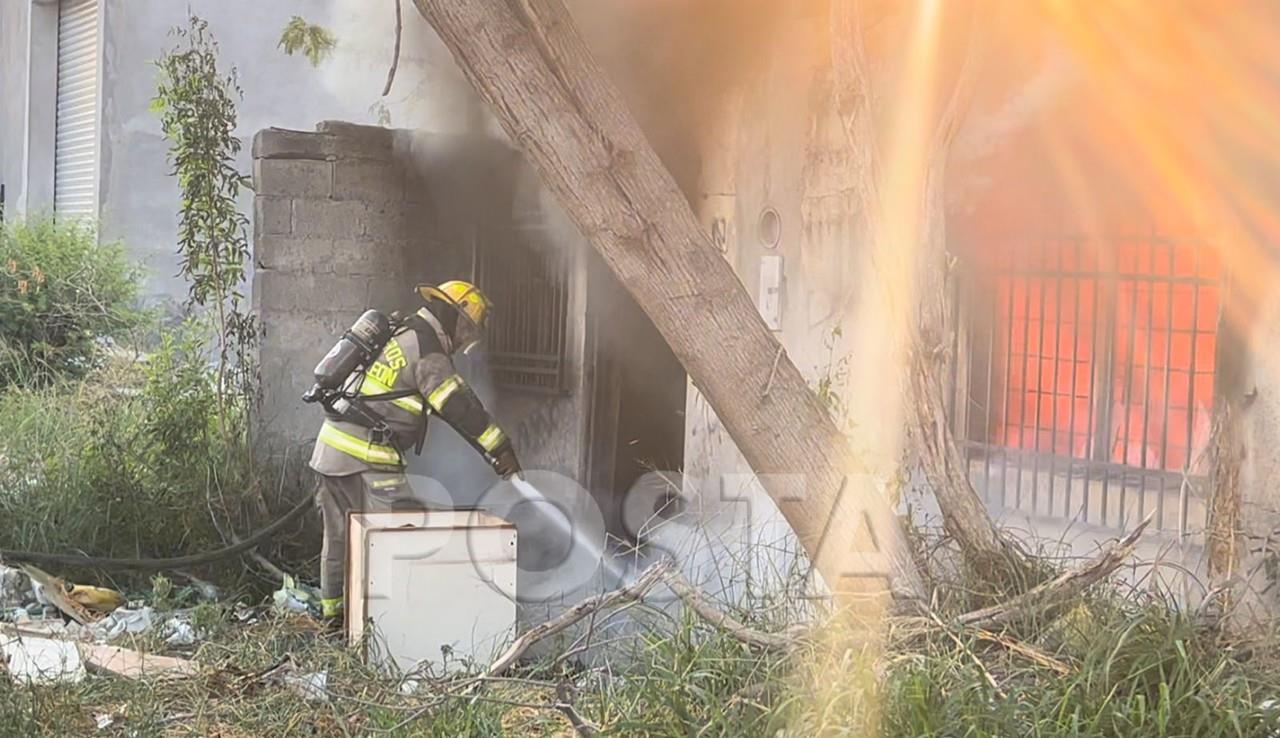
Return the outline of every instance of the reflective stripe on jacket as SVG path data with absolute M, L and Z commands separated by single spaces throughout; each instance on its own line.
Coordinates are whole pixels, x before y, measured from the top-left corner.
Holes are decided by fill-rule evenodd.
M 367 397 L 376 397 L 397 391 L 370 376 L 365 376 L 360 385 L 359 393 Z M 388 401 L 412 414 L 420 416 L 425 411 L 420 395 L 410 395 L 392 399 Z
M 404 462 L 398 450 L 391 446 L 372 443 L 367 434 L 355 435 L 342 430 L 332 421 L 326 420 L 318 435 L 318 442 L 336 450 L 372 465 L 389 466 L 403 466 Z

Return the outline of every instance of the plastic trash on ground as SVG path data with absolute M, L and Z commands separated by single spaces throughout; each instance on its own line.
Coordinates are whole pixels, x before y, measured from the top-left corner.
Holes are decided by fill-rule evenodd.
M 273 602 L 276 609 L 280 611 L 319 614 L 320 597 L 318 589 L 298 582 L 292 576 L 286 575 L 282 588 L 273 594 Z
M 104 642 L 125 635 L 141 634 L 149 631 L 155 624 L 155 614 L 153 609 L 148 606 L 137 609 L 121 608 L 116 610 L 104 619 L 92 624 L 87 629 L 95 641 Z

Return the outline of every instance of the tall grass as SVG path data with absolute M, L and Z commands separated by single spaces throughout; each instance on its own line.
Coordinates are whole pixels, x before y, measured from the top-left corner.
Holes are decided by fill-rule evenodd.
M 208 328 L 194 322 L 164 333 L 155 349 L 146 355 L 116 354 L 81 380 L 0 391 L 0 548 L 34 551 L 79 551 L 99 557 L 164 557 L 212 550 L 227 542 L 219 528 L 231 526 L 242 532 L 270 514 L 263 497 L 271 476 L 255 469 L 252 452 L 240 434 L 229 439 L 217 431 L 216 390 L 207 355 Z M 236 406 L 237 422 L 243 422 L 244 406 Z
M 1011 642 L 1036 651 L 1037 659 L 969 631 L 941 626 L 954 613 L 938 612 L 938 619 L 890 617 L 881 631 L 851 630 L 833 621 L 817 628 L 815 638 L 787 654 L 755 650 L 693 616 L 644 606 L 633 609 L 635 638 L 610 642 L 607 654 L 588 660 L 550 656 L 475 691 L 463 681 L 420 674 L 388 675 L 362 663 L 358 649 L 317 632 L 308 620 L 274 616 L 247 628 L 230 623 L 207 629 L 209 639 L 194 656 L 205 668 L 201 678 L 168 685 L 94 677 L 76 686 L 29 688 L 0 681 L 0 735 L 79 735 L 92 713 L 120 712 L 120 729 L 139 735 L 374 735 L 405 736 L 572 735 L 570 725 L 554 704 L 565 698 L 605 736 L 881 736 L 885 738 L 984 736 L 1216 737 L 1263 738 L 1280 734 L 1280 649 L 1274 636 L 1262 633 L 1247 641 L 1236 640 L 1165 601 L 1102 587 L 1053 626 Z M 326 673 L 324 701 L 310 701 L 282 684 L 254 676 L 289 659 L 293 674 Z
M 737 641 L 694 620 L 683 620 L 676 630 L 649 631 L 635 661 L 582 697 L 581 710 L 617 735 L 910 736 L 1113 736 L 1192 737 L 1280 735 L 1280 640 L 1263 635 L 1249 643 L 1230 641 L 1222 632 L 1162 598 L 1127 597 L 1107 588 L 1079 604 L 1069 618 L 1020 642 L 1049 657 L 1052 667 L 961 629 L 918 625 L 919 618 L 888 619 L 885 633 L 875 636 L 830 622 L 813 643 L 786 656 L 753 652 Z

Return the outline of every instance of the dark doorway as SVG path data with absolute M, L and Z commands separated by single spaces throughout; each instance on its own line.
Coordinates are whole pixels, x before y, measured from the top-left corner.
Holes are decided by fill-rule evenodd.
M 640 478 L 651 471 L 677 472 L 683 470 L 686 387 L 686 372 L 651 321 L 598 256 L 592 253 L 589 265 L 588 317 L 592 344 L 588 353 L 593 378 L 589 433 L 588 487 L 602 510 L 608 533 L 629 541 L 636 531 L 627 531 L 622 516 L 623 497 Z

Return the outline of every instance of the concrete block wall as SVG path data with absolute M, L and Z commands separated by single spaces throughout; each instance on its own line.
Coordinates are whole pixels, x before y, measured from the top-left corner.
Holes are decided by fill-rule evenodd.
M 318 409 L 303 404 L 299 398 L 310 384 L 312 368 L 346 327 L 365 309 L 395 310 L 412 306 L 411 286 L 429 276 L 423 260 L 434 244 L 427 235 L 439 231 L 427 188 L 407 173 L 397 133 L 388 129 L 323 122 L 314 133 L 269 128 L 256 135 L 253 146 L 255 195 L 253 303 L 264 330 L 260 351 L 263 395 L 257 424 L 262 440 L 278 448 L 309 444 L 318 423 Z

